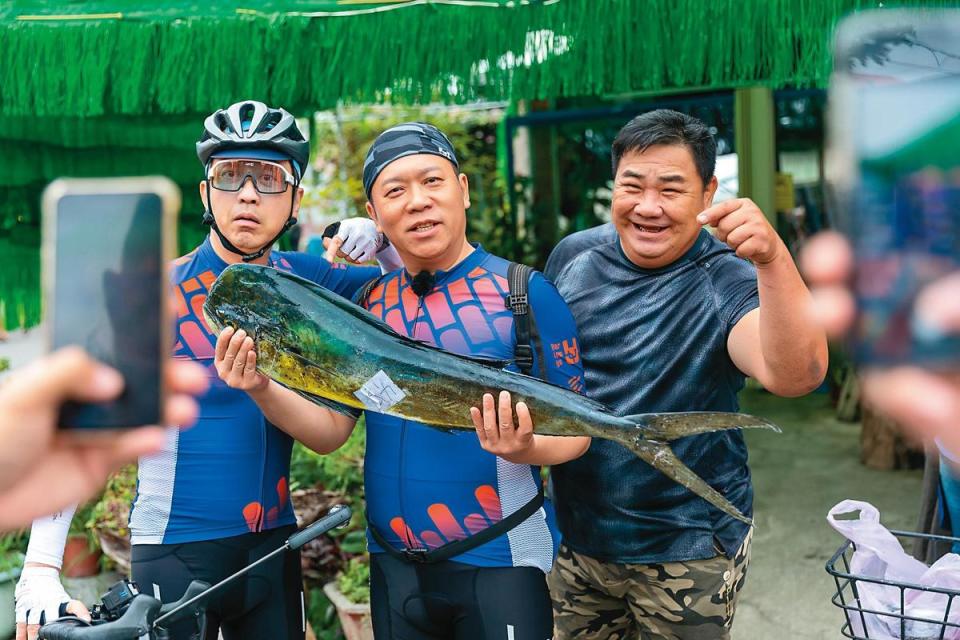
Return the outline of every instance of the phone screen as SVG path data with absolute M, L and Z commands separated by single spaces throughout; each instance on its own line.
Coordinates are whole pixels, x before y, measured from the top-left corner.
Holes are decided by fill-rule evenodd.
M 73 344 L 82 347 L 94 358 L 117 369 L 125 378 L 125 389 L 117 401 L 101 404 L 66 403 L 61 414 L 61 427 L 84 429 L 128 427 L 160 423 L 162 374 L 161 353 L 165 351 L 163 324 L 169 319 L 163 305 L 165 283 L 164 236 L 164 203 L 157 193 L 70 193 L 69 189 L 55 202 L 52 340 L 54 349 Z
M 886 11 L 853 16 L 838 31 L 835 74 L 831 88 L 832 142 L 838 147 L 840 195 L 837 221 L 854 246 L 856 265 L 854 287 L 860 312 L 855 330 L 854 354 L 859 361 L 876 364 L 920 363 L 955 367 L 960 355 L 960 338 L 929 325 L 913 308 L 918 295 L 926 285 L 960 269 L 960 11 Z

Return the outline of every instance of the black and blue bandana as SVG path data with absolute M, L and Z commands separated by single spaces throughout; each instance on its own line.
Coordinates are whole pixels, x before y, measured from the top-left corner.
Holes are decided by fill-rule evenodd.
M 379 135 L 368 150 L 363 167 L 363 187 L 369 200 L 374 181 L 388 164 L 402 157 L 418 154 L 431 154 L 445 158 L 453 164 L 455 169 L 459 171 L 459 164 L 450 141 L 441 131 L 432 125 L 419 122 L 409 122 L 393 126 Z

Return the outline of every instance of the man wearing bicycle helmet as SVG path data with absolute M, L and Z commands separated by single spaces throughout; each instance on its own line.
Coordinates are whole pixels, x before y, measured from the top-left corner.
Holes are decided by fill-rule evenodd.
M 381 272 L 378 268 L 336 266 L 316 256 L 271 250 L 277 239 L 295 223 L 303 192 L 300 183 L 309 159 L 309 147 L 291 114 L 250 99 L 217 111 L 207 118 L 196 150 L 205 172 L 198 189 L 211 232 L 199 247 L 172 263 L 171 278 L 178 315 L 174 357 L 197 361 L 209 368 L 210 390 L 199 399 L 200 415 L 194 428 L 184 431 L 169 429 L 165 446 L 158 454 L 141 458 L 138 471 L 138 486 L 129 521 L 132 545 L 132 577 L 142 590 L 166 602 L 177 600 L 194 578 L 214 584 L 283 544 L 297 526 L 289 497 L 289 468 L 293 439 L 268 421 L 247 393 L 220 382 L 213 364 L 217 336 L 208 330 L 200 310 L 210 285 L 228 264 L 246 262 L 267 265 L 297 274 L 347 297 Z M 261 566 L 210 602 L 207 638 L 243 639 L 284 638 L 302 640 L 305 631 L 299 553 L 287 553 Z M 65 593 L 58 578 L 64 540 L 72 511 L 35 522 L 22 578 L 17 589 L 17 619 L 19 637 L 36 634 L 34 624 L 55 618 L 67 610 L 84 615 L 85 609 Z M 187 621 L 172 637 L 188 637 L 193 621 Z M 370 227 L 372 221 L 346 227 Z

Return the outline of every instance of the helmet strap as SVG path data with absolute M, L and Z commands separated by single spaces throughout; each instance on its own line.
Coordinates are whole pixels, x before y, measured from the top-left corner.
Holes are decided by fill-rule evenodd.
M 258 259 L 270 250 L 289 228 L 297 224 L 298 220 L 293 214 L 294 203 L 296 196 L 296 190 L 300 184 L 293 185 L 290 209 L 286 222 L 276 236 L 256 252 L 245 253 L 230 242 L 218 227 L 212 212 L 212 207 L 210 199 L 210 189 L 214 188 L 208 183 L 206 193 L 207 205 L 202 218 L 203 224 L 210 226 L 217 235 L 223 247 L 229 251 L 241 257 L 244 262 L 248 262 Z

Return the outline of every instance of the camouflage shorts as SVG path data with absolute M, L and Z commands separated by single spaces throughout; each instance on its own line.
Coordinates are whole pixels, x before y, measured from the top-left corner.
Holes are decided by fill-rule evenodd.
M 606 563 L 574 552 L 562 545 L 553 569 L 548 578 L 554 610 L 555 640 L 634 640 L 638 639 L 697 640 L 728 640 L 738 594 L 745 581 L 753 532 L 752 528 L 732 560 L 721 554 L 711 559 L 657 564 L 622 564 Z

